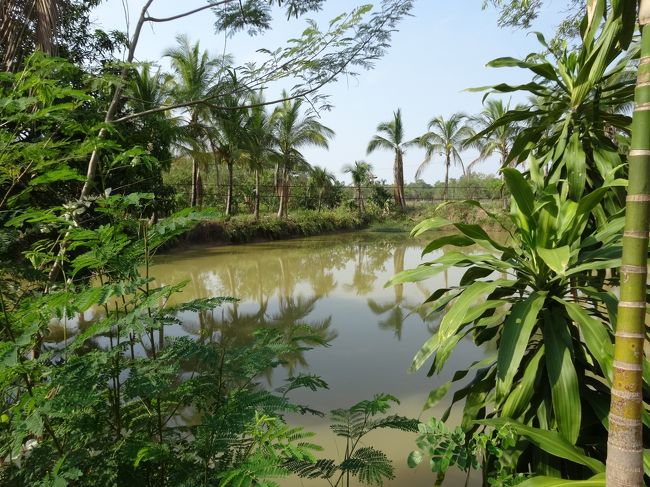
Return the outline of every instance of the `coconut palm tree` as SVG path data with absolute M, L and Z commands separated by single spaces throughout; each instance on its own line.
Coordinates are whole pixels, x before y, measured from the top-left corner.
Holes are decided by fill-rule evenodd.
M 274 136 L 271 117 L 266 111 L 263 105 L 264 99 L 261 92 L 251 96 L 249 101 L 253 107 L 247 112 L 244 128 L 244 132 L 246 151 L 244 156 L 249 167 L 254 172 L 255 178 L 255 191 L 254 214 L 256 220 L 259 219 L 260 203 L 260 173 L 278 153 L 274 149 L 277 141 Z
M 474 135 L 474 130 L 466 123 L 467 115 L 460 113 L 454 113 L 447 121 L 441 116 L 432 119 L 428 125 L 428 132 L 422 135 L 418 140 L 421 147 L 425 148 L 425 158 L 416 171 L 416 179 L 420 178 L 422 171 L 428 167 L 432 160 L 434 154 L 444 155 L 445 173 L 445 179 L 443 199 L 447 200 L 448 193 L 449 169 L 452 163 L 460 165 L 464 175 L 465 169 L 460 154 L 460 150 L 465 146 L 467 141 Z
M 165 50 L 164 56 L 169 57 L 174 77 L 174 86 L 171 92 L 173 100 L 183 101 L 203 99 L 211 93 L 216 85 L 224 65 L 229 62 L 229 58 L 211 59 L 207 51 L 201 51 L 198 42 L 191 44 L 187 36 L 180 35 L 176 38 L 178 46 Z M 205 154 L 208 143 L 208 133 L 210 125 L 210 110 L 203 103 L 187 107 L 183 115 L 186 119 L 182 132 L 183 136 L 180 146 L 192 159 L 192 181 L 191 206 L 196 206 L 199 202 L 202 187 L 200 165 L 196 154 Z
M 52 57 L 58 54 L 57 38 L 59 23 L 60 0 L 36 0 L 32 1 L 20 0 L 7 0 L 2 2 L 0 10 L 0 47 L 1 61 L 0 70 L 15 71 L 20 65 L 24 57 L 29 53 L 24 51 L 25 37 L 33 36 L 33 46 Z
M 226 215 L 231 215 L 233 211 L 234 169 L 234 165 L 248 159 L 250 146 L 250 142 L 247 138 L 246 126 L 247 118 L 247 112 L 242 106 L 245 99 L 235 95 L 226 95 L 219 100 L 222 108 L 212 110 L 212 120 L 214 125 L 209 134 L 218 159 L 226 165 L 228 176 L 228 182 L 225 211 Z
M 466 167 L 468 175 L 472 173 L 472 170 L 476 165 L 494 155 L 498 155 L 500 163 L 500 167 L 505 167 L 512 145 L 520 129 L 519 125 L 515 123 L 511 123 L 497 126 L 491 131 L 469 145 L 479 150 L 479 156 Z M 470 117 L 469 120 L 474 126 L 475 132 L 482 132 L 495 124 L 495 122 L 505 115 L 510 109 L 509 103 L 504 106 L 503 100 L 488 99 L 482 111 L 477 115 Z M 524 110 L 525 106 L 518 105 L 513 109 L 518 110 Z
M 393 120 L 389 122 L 384 122 L 379 124 L 376 129 L 379 133 L 374 136 L 368 144 L 367 151 L 368 155 L 380 148 L 394 151 L 395 156 L 394 163 L 394 196 L 395 204 L 403 210 L 405 208 L 404 187 L 403 164 L 403 156 L 407 147 L 416 143 L 416 139 L 407 141 L 404 140 L 404 132 L 400 108 L 393 115 Z
M 274 111 L 272 116 L 275 136 L 277 140 L 277 148 L 280 155 L 280 161 L 278 175 L 278 190 L 280 201 L 277 216 L 286 217 L 288 213 L 288 204 L 292 172 L 299 167 L 310 167 L 299 149 L 308 146 L 314 146 L 328 148 L 328 140 L 334 136 L 334 131 L 320 123 L 316 118 L 316 114 L 310 113 L 301 116 L 302 99 L 288 100 L 288 94 L 283 92 L 282 97 L 286 99 Z
M 372 165 L 364 161 L 355 161 L 354 165 L 347 165 L 343 167 L 343 172 L 350 174 L 357 193 L 357 205 L 360 213 L 364 213 L 364 204 L 362 190 L 362 186 L 369 183 L 373 177 L 372 170 Z
M 310 182 L 317 190 L 318 197 L 317 206 L 317 211 L 321 210 L 323 196 L 328 189 L 332 187 L 336 177 L 326 169 L 315 165 L 310 173 Z

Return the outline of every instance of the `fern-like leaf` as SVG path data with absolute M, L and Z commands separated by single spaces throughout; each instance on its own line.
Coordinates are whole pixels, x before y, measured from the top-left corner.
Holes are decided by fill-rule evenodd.
M 341 463 L 340 468 L 343 472 L 348 472 L 357 477 L 360 482 L 372 485 L 383 485 L 384 480 L 394 479 L 394 471 L 392 463 L 385 453 L 370 447 L 364 447 L 356 451 L 352 456 Z

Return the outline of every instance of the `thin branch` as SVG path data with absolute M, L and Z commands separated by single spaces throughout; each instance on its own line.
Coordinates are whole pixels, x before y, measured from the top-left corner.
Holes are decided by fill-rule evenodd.
M 202 11 L 212 7 L 215 7 L 235 1 L 236 0 L 219 0 L 221 1 L 211 2 L 204 6 L 196 8 L 196 9 L 179 14 L 170 17 L 162 18 L 157 18 L 149 16 L 144 17 L 144 21 L 158 23 L 167 22 L 179 19 Z

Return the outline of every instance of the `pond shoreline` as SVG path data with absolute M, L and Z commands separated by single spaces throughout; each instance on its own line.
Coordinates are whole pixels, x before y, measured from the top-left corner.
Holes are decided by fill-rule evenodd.
M 466 205 L 449 205 L 440 209 L 435 205 L 424 205 L 407 208 L 407 212 L 388 215 L 378 215 L 374 213 L 360 214 L 353 210 L 349 210 L 303 211 L 281 219 L 272 214 L 263 215 L 256 221 L 252 215 L 239 215 L 228 218 L 208 220 L 201 222 L 163 247 L 160 252 L 167 252 L 199 245 L 207 245 L 223 246 L 284 240 L 365 230 L 372 230 L 382 233 L 409 233 L 416 224 L 435 215 L 454 221 L 479 224 L 487 230 L 503 230 L 494 221 L 489 219 L 480 209 Z

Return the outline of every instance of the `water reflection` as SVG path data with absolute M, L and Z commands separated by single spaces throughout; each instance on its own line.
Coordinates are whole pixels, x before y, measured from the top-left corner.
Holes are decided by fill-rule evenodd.
M 398 396 L 403 403 L 395 413 L 417 417 L 430 391 L 450 379 L 454 369 L 466 366 L 468 360 L 481 359 L 485 354 L 466 339 L 459 343 L 449 360 L 448 372 L 438 377 L 426 378 L 426 369 L 417 374 L 407 374 L 413 356 L 439 325 L 440 314 L 420 305 L 435 289 L 458 283 L 462 273 L 453 269 L 428 281 L 385 288 L 384 284 L 396 273 L 419 265 L 424 241 L 413 240 L 404 234 L 376 234 L 361 232 L 288 241 L 226 247 L 194 248 L 158 257 L 152 272 L 161 284 L 172 284 L 185 280 L 190 282 L 174 300 L 189 300 L 197 297 L 234 296 L 241 301 L 216 310 L 182 317 L 183 327 L 174 332 L 205 338 L 239 341 L 248 339 L 252 330 L 261 327 L 275 327 L 290 335 L 302 332 L 301 323 L 310 325 L 319 341 L 329 342 L 330 348 L 318 347 L 290 359 L 285 370 L 276 371 L 268 380 L 278 384 L 284 375 L 307 371 L 322 376 L 330 386 L 329 391 L 293 391 L 292 400 L 326 411 L 367 399 L 380 391 Z M 414 475 L 405 470 L 405 457 L 413 446 L 413 437 L 406 434 L 372 440 L 378 446 L 386 445 L 402 477 L 386 485 L 431 485 L 432 475 L 424 470 Z M 315 418 L 299 418 L 305 427 L 321 432 L 317 441 L 326 446 L 325 456 L 335 457 L 341 445 L 330 444 L 327 427 Z M 445 410 L 449 403 L 442 402 L 439 410 Z

